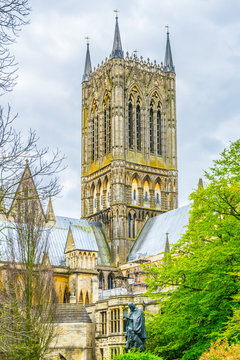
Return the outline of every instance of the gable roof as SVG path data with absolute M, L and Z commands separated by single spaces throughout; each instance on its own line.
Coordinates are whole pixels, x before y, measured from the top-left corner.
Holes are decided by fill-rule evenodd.
M 166 239 L 166 233 L 168 233 L 168 239 L 170 247 L 177 242 L 185 231 L 185 227 L 189 222 L 189 212 L 191 208 L 191 204 L 184 206 L 149 219 L 148 219 L 143 228 L 131 250 L 128 256 L 127 261 L 132 261 L 142 257 L 145 257 L 155 255 L 161 253 L 165 251 Z
M 71 218 L 56 216 L 56 224 L 47 232 L 48 240 L 48 254 L 51 264 L 57 266 L 64 266 L 65 254 L 64 255 L 68 235 L 70 227 L 78 248 L 88 251 L 98 251 L 98 265 L 111 265 L 111 261 L 110 250 L 101 224 L 96 222 Z M 7 247 L 6 237 L 9 233 L 9 231 L 14 231 L 14 224 L 10 222 L 0 222 L 0 261 L 7 261 Z M 88 231 L 83 231 L 83 229 L 88 229 Z

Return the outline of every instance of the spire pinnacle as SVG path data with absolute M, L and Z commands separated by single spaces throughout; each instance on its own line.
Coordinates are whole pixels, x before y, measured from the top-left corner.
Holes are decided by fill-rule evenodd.
M 113 11 L 116 12 L 116 20 L 115 29 L 113 45 L 111 56 L 111 58 L 124 58 L 124 54 L 122 48 L 121 40 L 120 36 L 120 32 L 118 22 L 118 11 L 116 10 Z
M 82 83 L 83 82 L 89 81 L 89 77 L 92 70 L 91 63 L 89 47 L 89 39 L 90 38 L 86 37 L 87 41 L 87 47 L 85 63 L 84 72 L 82 79 Z
M 170 253 L 170 248 L 168 236 L 168 233 L 166 233 L 165 249 L 165 253 Z
M 166 26 L 167 30 L 167 38 L 166 47 L 164 63 L 164 71 L 167 72 L 171 72 L 175 73 L 175 68 L 173 64 L 171 49 L 169 35 L 169 26 Z
M 51 197 L 50 195 L 49 200 L 47 210 L 46 216 L 48 224 L 50 221 L 53 224 L 57 223 L 56 222 L 55 216 L 52 203 Z

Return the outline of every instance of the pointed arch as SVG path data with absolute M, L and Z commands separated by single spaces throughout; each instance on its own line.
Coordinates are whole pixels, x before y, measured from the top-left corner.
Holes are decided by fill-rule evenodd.
M 128 216 L 128 238 L 131 238 L 131 215 L 129 211 Z
M 136 213 L 133 214 L 132 227 L 132 237 L 135 238 L 136 236 Z
M 157 155 L 162 155 L 162 140 L 161 142 L 162 134 L 161 135 L 162 128 L 161 111 L 161 106 L 160 102 L 158 102 L 157 109 L 157 141 Z
M 138 96 L 136 106 L 136 133 L 137 151 L 141 151 L 141 103 L 140 96 Z
M 83 303 L 84 302 L 83 295 L 83 293 L 81 289 L 79 296 L 79 303 Z
M 111 272 L 108 276 L 108 289 L 113 289 L 114 286 L 113 275 Z
M 90 303 L 90 299 L 88 291 L 86 291 L 85 300 L 85 305 L 91 304 Z
M 94 161 L 98 159 L 99 153 L 99 142 L 98 115 L 98 105 L 96 99 L 93 99 L 91 111 L 91 153 L 91 157 L 92 161 Z
M 105 155 L 111 152 L 111 130 L 112 118 L 111 99 L 110 93 L 106 89 L 103 98 L 103 108 L 104 128 L 104 155 Z
M 69 303 L 70 301 L 70 293 L 68 287 L 65 287 L 63 299 L 63 303 Z
M 133 149 L 133 97 L 134 96 L 130 95 L 128 101 L 128 129 L 129 145 L 128 143 L 129 149 Z
M 149 112 L 149 135 L 150 149 L 150 153 L 154 153 L 154 104 L 155 106 L 153 98 L 150 103 Z
M 102 272 L 100 272 L 99 277 L 99 289 L 105 289 L 105 281 L 104 276 Z

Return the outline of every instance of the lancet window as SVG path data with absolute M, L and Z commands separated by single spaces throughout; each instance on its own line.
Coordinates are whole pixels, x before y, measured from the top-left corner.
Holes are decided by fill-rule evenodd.
M 161 112 L 160 103 L 158 103 L 157 112 L 157 155 L 161 155 L 162 153 L 161 135 Z
M 140 151 L 141 151 L 141 118 L 140 103 L 140 99 L 139 96 L 137 100 L 136 113 L 136 129 L 137 145 L 137 150 Z
M 111 100 L 109 94 L 106 92 L 103 102 L 103 106 L 104 122 L 104 155 L 105 155 L 111 152 L 111 119 L 112 115 L 111 106 Z
M 133 149 L 133 106 L 132 102 L 133 100 L 132 96 L 129 97 L 128 110 L 128 120 L 129 136 L 129 149 Z
M 152 100 L 150 104 L 149 117 L 149 123 L 150 139 L 150 153 L 154 153 L 154 103 Z
M 141 100 L 140 96 L 139 96 L 136 88 L 134 87 L 130 96 L 129 95 L 128 104 L 128 131 L 129 149 L 134 150 L 141 151 L 142 146 L 141 131 Z
M 92 107 L 92 112 L 91 110 L 92 116 L 92 123 L 91 146 L 91 158 L 93 162 L 99 158 L 99 127 L 98 112 L 98 108 L 96 102 L 97 101 L 94 101 Z
M 161 108 L 161 104 L 159 100 L 158 94 L 155 92 L 152 97 L 150 102 L 149 109 L 149 138 L 150 152 L 151 154 L 162 155 L 162 135 L 161 131 L 162 129 Z

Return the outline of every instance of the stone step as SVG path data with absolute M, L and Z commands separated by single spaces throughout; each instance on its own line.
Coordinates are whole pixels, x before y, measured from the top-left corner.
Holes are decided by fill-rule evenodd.
M 79 303 L 73 304 L 65 303 L 67 304 L 57 304 L 55 322 L 58 323 L 79 323 L 83 322 L 87 323 L 91 323 L 91 320 L 86 310 L 84 305 Z

